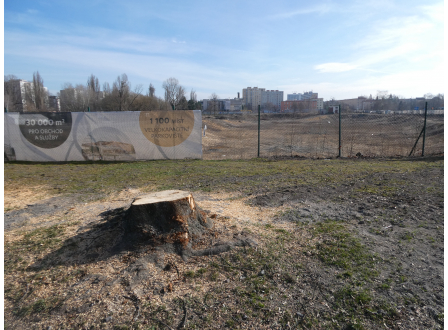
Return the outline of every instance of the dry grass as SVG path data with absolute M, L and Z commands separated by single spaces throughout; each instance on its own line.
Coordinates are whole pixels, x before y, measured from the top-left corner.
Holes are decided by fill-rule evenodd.
M 331 158 L 338 156 L 339 130 L 339 118 L 338 114 L 332 115 L 289 114 L 285 115 L 262 114 L 261 118 L 260 149 L 260 157 L 296 156 L 311 158 Z M 368 157 L 383 157 L 408 156 L 423 126 L 423 117 L 415 115 L 348 114 L 342 116 L 342 148 L 341 152 L 343 157 L 353 157 L 358 153 Z M 207 128 L 206 135 L 203 139 L 203 159 L 245 159 L 257 157 L 258 147 L 258 117 L 253 115 L 204 117 L 203 121 Z M 428 116 L 425 151 L 426 154 L 438 154 L 443 153 L 443 116 Z M 422 137 L 414 154 L 421 154 L 422 142 Z

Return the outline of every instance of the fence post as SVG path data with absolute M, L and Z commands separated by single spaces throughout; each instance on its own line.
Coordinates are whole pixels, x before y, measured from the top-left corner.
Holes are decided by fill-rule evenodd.
M 339 114 L 339 149 L 338 156 L 340 159 L 341 155 L 341 112 L 342 108 L 341 110 L 341 105 L 339 105 L 339 112 L 338 110 Z
M 257 157 L 260 157 L 260 110 L 261 106 L 259 104 L 258 107 L 258 150 Z
M 87 110 L 87 112 L 90 112 L 90 107 L 88 107 Z
M 426 127 L 427 115 L 427 103 L 429 102 L 425 102 L 425 113 L 424 122 L 423 135 L 422 152 L 422 156 L 424 156 L 425 144 Z

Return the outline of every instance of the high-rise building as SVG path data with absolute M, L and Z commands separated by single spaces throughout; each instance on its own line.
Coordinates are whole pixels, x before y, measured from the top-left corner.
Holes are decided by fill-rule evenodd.
M 287 94 L 287 101 L 298 101 L 302 100 L 303 95 L 300 93 L 294 93 L 292 94 Z
M 8 111 L 13 112 L 21 112 L 25 111 L 27 107 L 27 103 L 31 102 L 33 98 L 32 91 L 33 93 L 33 84 L 25 80 L 16 79 L 5 82 L 5 95 L 4 93 L 5 101 L 5 105 Z
M 264 88 L 252 87 L 248 87 L 243 90 L 243 103 L 246 109 L 256 110 L 259 104 L 262 107 L 275 107 L 280 110 L 281 103 L 283 100 L 283 91 L 275 90 L 267 90 Z

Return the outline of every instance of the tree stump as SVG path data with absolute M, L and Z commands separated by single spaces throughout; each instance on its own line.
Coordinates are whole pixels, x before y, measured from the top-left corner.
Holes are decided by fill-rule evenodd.
M 181 243 L 185 248 L 194 236 L 201 236 L 204 232 L 213 227 L 213 223 L 211 219 L 207 217 L 206 213 L 196 205 L 193 196 L 190 192 L 177 190 L 168 190 L 147 195 L 135 198 L 127 212 L 124 219 L 126 231 L 131 234 L 135 234 L 139 237 L 157 243 Z

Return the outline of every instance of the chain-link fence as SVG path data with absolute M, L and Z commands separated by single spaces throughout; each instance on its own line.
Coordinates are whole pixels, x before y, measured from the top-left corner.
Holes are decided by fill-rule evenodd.
M 245 159 L 257 157 L 279 157 L 290 156 L 316 158 L 347 157 L 385 157 L 422 155 L 424 142 L 424 155 L 443 154 L 444 123 L 443 110 L 428 110 L 425 123 L 425 111 L 396 111 L 380 110 L 375 112 L 353 113 L 348 113 L 343 110 L 341 114 L 293 113 L 243 113 L 208 115 L 203 113 L 203 126 L 207 128 L 203 137 L 203 159 Z M 339 142 L 341 149 L 339 153 Z

